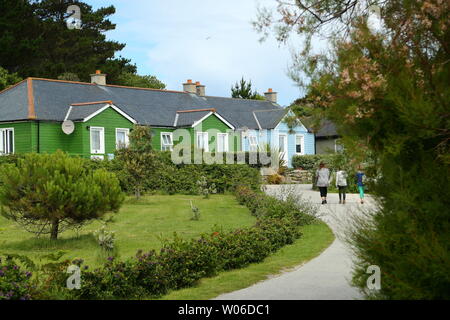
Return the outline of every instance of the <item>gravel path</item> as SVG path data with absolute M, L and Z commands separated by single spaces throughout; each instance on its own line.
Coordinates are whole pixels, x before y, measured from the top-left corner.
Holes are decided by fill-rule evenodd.
M 368 196 L 364 205 L 359 204 L 359 197 L 355 194 L 347 194 L 347 201 L 345 205 L 338 204 L 339 200 L 337 194 L 328 194 L 328 205 L 320 205 L 321 200 L 318 192 L 311 190 L 311 185 L 287 185 L 282 186 L 270 185 L 265 191 L 269 194 L 279 196 L 290 191 L 300 195 L 305 198 L 320 206 L 320 218 L 326 222 L 337 236 L 335 240 L 322 254 L 303 265 L 298 266 L 292 271 L 286 272 L 267 280 L 258 283 L 248 288 L 218 296 L 216 300 L 337 300 L 344 300 L 361 299 L 362 297 L 357 289 L 348 285 L 351 278 L 351 256 L 349 250 L 339 238 L 342 233 L 342 228 L 348 221 L 349 214 L 359 212 L 362 208 L 367 209 L 374 207 L 374 203 Z

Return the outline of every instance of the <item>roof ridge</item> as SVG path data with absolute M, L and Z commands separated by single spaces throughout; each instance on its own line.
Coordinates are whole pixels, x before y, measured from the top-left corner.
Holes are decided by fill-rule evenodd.
M 36 119 L 35 107 L 34 102 L 34 94 L 33 87 L 32 78 L 27 78 L 27 86 L 28 106 L 28 119 L 33 120 L 31 119 Z
M 15 84 L 12 85 L 0 91 L 0 94 L 2 94 L 2 93 L 12 89 L 18 86 L 23 83 L 27 82 L 27 79 L 24 79 L 20 81 Z
M 208 111 L 216 113 L 216 109 L 214 108 L 205 108 L 201 109 L 197 109 L 183 110 L 179 110 L 175 113 L 183 113 L 200 112 L 204 112 Z
M 102 104 L 106 103 L 113 104 L 113 101 L 111 100 L 106 100 L 104 101 L 96 101 L 92 102 L 78 103 L 72 103 L 71 106 L 82 106 L 89 105 Z
M 254 110 L 253 112 L 263 112 L 278 111 L 286 111 L 286 109 L 284 108 L 279 108 L 277 109 L 258 110 Z
M 104 85 L 100 85 L 93 83 L 77 81 L 63 80 L 53 79 L 43 78 L 33 77 L 29 77 L 30 79 L 35 80 L 54 82 L 71 83 L 76 84 L 89 85 L 98 86 L 115 87 L 131 89 L 142 90 L 154 91 L 163 92 L 176 93 L 189 94 L 187 93 L 189 92 L 172 90 L 162 89 L 147 88 L 137 87 L 128 86 L 116 85 L 108 84 Z

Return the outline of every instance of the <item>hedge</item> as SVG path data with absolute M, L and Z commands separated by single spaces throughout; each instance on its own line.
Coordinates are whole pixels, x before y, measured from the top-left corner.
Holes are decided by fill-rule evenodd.
M 197 182 L 204 175 L 209 185 L 214 183 L 218 193 L 233 192 L 238 184 L 243 184 L 248 186 L 257 191 L 260 188 L 262 181 L 257 165 L 251 166 L 244 164 L 181 164 L 177 165 L 172 162 L 170 152 L 163 152 L 155 151 L 155 169 L 148 170 L 148 174 L 144 180 L 144 192 L 161 192 L 169 194 L 199 194 Z M 108 171 L 115 173 L 120 183 L 122 190 L 130 194 L 133 192 L 133 187 L 121 161 L 117 159 L 109 160 L 97 160 L 85 159 L 84 164 L 86 168 L 93 170 L 102 168 Z M 18 159 L 22 158 L 24 155 L 9 155 L 0 157 L 0 165 L 8 163 L 17 164 Z M 246 158 L 251 157 L 247 151 Z

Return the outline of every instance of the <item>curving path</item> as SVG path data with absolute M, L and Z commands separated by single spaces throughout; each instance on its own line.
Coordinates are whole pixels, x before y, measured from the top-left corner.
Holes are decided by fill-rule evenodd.
M 352 260 L 349 250 L 339 238 L 345 225 L 350 223 L 348 217 L 365 209 L 374 208 L 374 202 L 368 197 L 364 205 L 359 204 L 359 197 L 355 194 L 347 194 L 347 204 L 340 206 L 337 194 L 328 194 L 328 205 L 320 205 L 321 201 L 319 193 L 311 190 L 311 185 L 284 185 L 280 186 L 272 185 L 266 187 L 266 193 L 279 197 L 288 192 L 292 192 L 319 205 L 320 218 L 327 223 L 336 235 L 335 241 L 322 254 L 303 265 L 298 266 L 293 270 L 263 281 L 244 289 L 218 296 L 216 300 L 342 300 L 361 299 L 362 297 L 358 290 L 350 285 Z

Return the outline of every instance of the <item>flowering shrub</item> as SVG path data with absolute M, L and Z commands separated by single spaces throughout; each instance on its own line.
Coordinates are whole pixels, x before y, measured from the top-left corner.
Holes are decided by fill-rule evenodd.
M 31 299 L 31 293 L 34 288 L 31 281 L 32 272 L 22 271 L 19 265 L 17 265 L 13 259 L 9 258 L 4 259 L 0 258 L 0 300 L 27 300 Z

